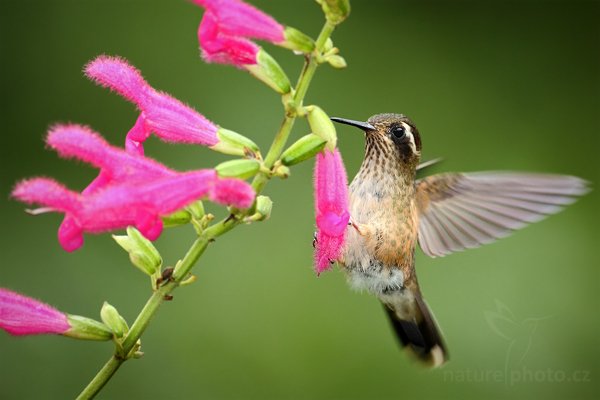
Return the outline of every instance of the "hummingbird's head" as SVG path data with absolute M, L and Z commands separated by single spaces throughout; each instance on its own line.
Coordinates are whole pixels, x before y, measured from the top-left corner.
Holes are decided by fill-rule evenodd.
M 393 157 L 401 161 L 406 164 L 416 167 L 420 158 L 421 146 L 421 141 L 419 133 L 416 127 L 410 119 L 401 114 L 386 113 L 375 115 L 369 118 L 367 122 L 356 121 L 340 118 L 331 118 L 332 121 L 349 125 L 360 128 L 365 132 L 366 142 L 366 153 L 365 157 Z

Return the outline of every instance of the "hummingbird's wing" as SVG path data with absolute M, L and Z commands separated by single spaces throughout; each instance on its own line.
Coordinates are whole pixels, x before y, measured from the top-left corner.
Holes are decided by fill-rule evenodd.
M 419 217 L 418 240 L 423 252 L 432 257 L 444 256 L 450 253 L 480 246 L 506 236 L 515 230 L 542 219 L 546 216 L 557 212 L 588 191 L 587 182 L 579 178 L 571 176 L 505 172 L 482 172 L 478 173 L 452 173 L 435 175 L 416 181 L 418 215 Z

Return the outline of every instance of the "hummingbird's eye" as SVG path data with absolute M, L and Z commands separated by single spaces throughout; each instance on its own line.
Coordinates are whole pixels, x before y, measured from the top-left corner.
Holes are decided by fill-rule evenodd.
M 392 128 L 391 133 L 395 138 L 399 139 L 403 138 L 406 134 L 406 132 L 404 126 L 397 126 Z

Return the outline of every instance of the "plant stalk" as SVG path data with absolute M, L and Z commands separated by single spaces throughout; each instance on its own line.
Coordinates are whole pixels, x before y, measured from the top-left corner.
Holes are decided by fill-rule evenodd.
M 177 267 L 171 279 L 155 290 L 137 317 L 122 343 L 122 348 L 111 357 L 79 395 L 76 399 L 92 399 L 98 394 L 119 368 L 128 358 L 148 325 L 162 303 L 169 295 L 188 275 L 211 241 L 234 228 L 241 223 L 245 214 L 243 213 L 235 218 L 226 218 L 205 229 L 195 241 Z M 298 80 L 293 99 L 294 103 L 301 106 L 317 67 L 316 55 L 321 53 L 326 42 L 336 27 L 327 21 L 317 38 L 315 52 L 308 57 Z M 290 116 L 286 115 L 271 145 L 264 162 L 265 166 L 270 169 L 279 158 L 286 144 L 296 119 L 296 115 Z M 260 172 L 251 183 L 258 195 L 263 190 L 269 179 L 268 175 Z

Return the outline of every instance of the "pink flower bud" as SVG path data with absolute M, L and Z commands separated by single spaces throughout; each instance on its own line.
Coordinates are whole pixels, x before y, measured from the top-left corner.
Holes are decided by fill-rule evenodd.
M 346 229 L 350 218 L 348 207 L 348 192 L 346 172 L 338 148 L 331 152 L 327 149 L 317 155 L 315 170 L 315 199 L 316 223 L 318 228 L 315 255 L 315 267 L 318 274 L 330 267 L 330 262 L 336 260 L 340 257 L 345 238 Z
M 47 304 L 0 287 L 0 328 L 12 335 L 57 334 L 62 334 L 69 330 L 70 326 L 66 315 Z

